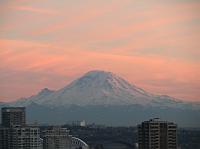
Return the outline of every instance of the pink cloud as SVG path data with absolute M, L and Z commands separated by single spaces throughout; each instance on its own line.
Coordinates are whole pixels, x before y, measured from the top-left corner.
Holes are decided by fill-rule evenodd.
M 181 60 L 177 61 L 176 59 L 163 57 L 164 56 L 150 56 L 126 55 L 111 53 L 104 53 L 97 51 L 86 51 L 79 49 L 75 49 L 75 51 L 68 52 L 63 50 L 62 53 L 55 54 L 56 49 L 50 48 L 51 46 L 39 43 L 20 41 L 10 41 L 12 50 L 3 50 L 0 56 L 1 62 L 0 67 L 3 70 L 11 69 L 14 72 L 23 72 L 19 75 L 22 75 L 21 82 L 24 82 L 24 85 L 31 83 L 32 80 L 28 79 L 31 74 L 35 74 L 37 81 L 43 80 L 44 77 L 48 79 L 48 76 L 62 76 L 63 79 L 65 75 L 73 79 L 85 72 L 94 69 L 101 69 L 111 71 L 121 75 L 126 78 L 133 83 L 136 82 L 140 86 L 144 87 L 148 90 L 153 92 L 168 93 L 173 96 L 174 95 L 177 97 L 184 97 L 184 93 L 188 96 L 186 91 L 180 96 L 178 93 L 172 93 L 166 91 L 171 88 L 170 84 L 165 84 L 165 89 L 159 88 L 161 89 L 154 90 L 155 88 L 150 82 L 148 86 L 147 80 L 154 80 L 156 82 L 161 82 L 165 80 L 172 80 L 177 87 L 177 89 L 186 83 L 186 86 L 197 84 L 194 86 L 199 86 L 197 79 L 200 74 L 200 69 L 199 65 L 195 62 L 190 62 Z M 38 89 L 44 87 L 44 84 L 54 84 L 51 80 L 47 79 L 35 86 Z M 196 92 L 191 95 L 193 100 L 198 99 L 199 94 L 200 93 Z M 60 84 L 51 85 L 57 88 L 62 86 L 66 82 L 57 82 Z M 2 84 L 2 87 L 7 89 L 12 86 L 12 84 L 8 85 L 7 84 L 4 79 L 5 84 Z M 30 49 L 21 53 L 19 49 L 24 50 L 24 47 Z M 37 47 L 36 51 L 33 50 L 32 47 Z M 44 47 L 48 47 L 48 50 L 43 50 Z M 4 47 L 9 49 L 9 45 L 8 45 Z M 16 76 L 17 79 L 20 76 Z M 143 80 L 146 80 L 145 84 Z M 20 95 L 23 96 L 23 93 Z M 14 81 L 18 82 L 17 80 Z M 13 96 L 14 99 L 14 93 Z
M 52 15 L 56 15 L 59 13 L 57 11 L 43 8 L 39 8 L 30 6 L 16 6 L 13 8 L 19 11 L 23 11 L 32 13 L 36 13 L 48 15 L 54 16 Z
M 200 86 L 200 62 L 198 58 L 200 45 L 198 41 L 200 37 L 199 26 L 198 21 L 200 17 L 198 11 L 200 8 L 200 2 L 167 2 L 159 1 L 155 3 L 154 1 L 147 5 L 144 1 L 136 1 L 128 0 L 125 2 L 120 0 L 116 2 L 98 1 L 88 2 L 83 5 L 77 5 L 74 1 L 67 5 L 67 1 L 62 3 L 62 6 L 55 1 L 48 5 L 44 5 L 35 1 L 21 1 L 21 3 L 6 3 L 3 10 L 1 9 L 3 20 L 0 24 L 1 28 L 0 41 L 0 87 L 1 95 L 0 100 L 12 100 L 24 96 L 28 96 L 34 94 L 42 88 L 45 87 L 56 89 L 60 88 L 87 71 L 95 69 L 101 69 L 114 72 L 122 76 L 131 82 L 153 93 L 166 94 L 187 100 L 199 100 L 200 95 L 198 89 Z

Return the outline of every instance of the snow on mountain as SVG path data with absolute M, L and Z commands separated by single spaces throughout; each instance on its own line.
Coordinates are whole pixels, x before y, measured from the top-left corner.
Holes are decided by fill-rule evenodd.
M 100 71 L 90 71 L 80 78 L 72 82 L 72 83 L 61 89 L 56 91 L 52 91 L 46 88 L 44 89 L 36 95 L 30 97 L 26 99 L 22 99 L 12 103 L 14 105 L 26 106 L 32 103 L 36 103 L 36 104 L 56 107 L 61 106 L 77 105 L 81 106 L 88 105 L 128 105 L 135 104 L 144 105 L 170 107 L 180 107 L 185 105 L 185 103 L 179 100 L 172 98 L 168 96 L 162 96 L 154 95 L 145 91 L 144 90 L 133 85 L 126 81 L 122 78 L 110 72 Z
M 16 101 L 10 103 L 10 105 L 15 106 L 27 106 L 33 103 L 38 103 L 49 96 L 50 95 L 54 92 L 54 91 L 47 89 L 49 88 L 45 88 L 43 89 L 36 95 L 32 96 L 28 98 L 22 98 Z
M 149 98 L 149 94 L 145 92 L 141 89 L 134 86 L 133 86 L 121 78 L 112 73 L 108 72 L 100 71 L 91 71 L 86 74 L 82 77 L 77 80 L 76 80 L 69 85 L 63 88 L 52 95 L 50 101 L 49 99 L 49 103 L 53 103 L 55 105 L 60 104 L 64 105 L 68 104 L 83 105 L 119 105 L 134 104 L 132 103 L 139 104 L 146 104 L 150 102 L 151 101 L 146 99 L 147 95 Z

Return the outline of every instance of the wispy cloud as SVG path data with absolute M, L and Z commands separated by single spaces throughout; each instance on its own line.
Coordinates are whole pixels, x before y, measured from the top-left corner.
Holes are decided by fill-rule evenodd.
M 13 8 L 19 11 L 23 11 L 33 13 L 43 14 L 48 15 L 56 15 L 59 13 L 57 11 L 43 8 L 39 8 L 30 6 L 17 6 Z
M 119 0 L 109 1 L 104 0 L 100 1 L 55 1 L 57 0 L 45 1 L 22 0 L 20 1 L 8 1 L 0 2 L 0 40 L 0 87 L 1 95 L 0 100 L 10 100 L 35 93 L 43 87 L 50 87 L 56 89 L 60 88 L 87 71 L 94 69 L 102 69 L 115 72 L 132 82 L 152 92 L 162 94 L 166 94 L 187 100 L 199 100 L 200 95 L 198 89 L 200 86 L 200 82 L 199 78 L 200 74 L 199 44 L 200 32 L 199 28 L 200 22 L 200 2 L 185 0 L 166 1 L 160 0 L 156 1 L 150 0 L 147 2 L 143 0 L 139 1 L 128 0 L 124 1 Z

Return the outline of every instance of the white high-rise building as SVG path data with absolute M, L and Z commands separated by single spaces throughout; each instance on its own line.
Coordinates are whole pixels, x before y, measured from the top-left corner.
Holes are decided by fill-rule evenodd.
M 53 127 L 48 129 L 44 131 L 43 132 L 43 148 L 46 149 L 71 149 L 71 136 L 69 135 L 69 131 L 65 128 L 57 127 Z

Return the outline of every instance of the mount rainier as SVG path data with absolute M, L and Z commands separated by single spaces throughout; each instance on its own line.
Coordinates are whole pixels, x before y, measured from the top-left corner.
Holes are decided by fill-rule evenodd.
M 152 117 L 160 117 L 166 119 L 174 120 L 184 126 L 195 126 L 200 124 L 200 108 L 199 103 L 195 103 L 185 102 L 166 95 L 155 95 L 144 90 L 132 84 L 113 73 L 102 71 L 90 71 L 78 79 L 72 82 L 68 85 L 56 91 L 49 90 L 48 88 L 43 89 L 36 95 L 26 98 L 20 99 L 10 103 L 1 103 L 0 106 L 27 106 L 28 115 L 30 120 L 37 119 L 42 122 L 47 123 L 63 123 L 74 120 L 82 119 L 86 119 L 87 121 L 100 123 L 122 125 L 127 125 L 136 124 L 139 120 L 148 119 Z M 52 114 L 49 118 L 48 114 Z
M 184 102 L 180 100 L 170 97 L 166 95 L 154 95 L 150 93 L 146 92 L 146 91 L 131 84 L 127 81 L 120 77 L 110 72 L 100 71 L 90 71 L 80 78 L 74 81 L 70 84 L 59 90 L 55 91 L 50 90 L 47 88 L 45 88 L 38 93 L 37 95 L 15 101 L 10 105 L 21 106 L 27 106 L 33 103 L 54 107 L 74 105 L 82 106 L 89 105 L 128 105 L 137 104 L 145 106 L 177 107 L 182 108 L 188 105 L 192 105 L 192 104 Z

